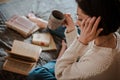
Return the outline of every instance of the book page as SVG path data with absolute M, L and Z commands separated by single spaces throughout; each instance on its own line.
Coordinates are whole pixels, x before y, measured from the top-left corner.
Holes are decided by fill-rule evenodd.
M 11 29 L 15 30 L 21 34 L 25 37 L 29 35 L 33 32 L 34 28 L 36 28 L 37 27 L 38 28 L 35 23 L 31 22 L 30 20 L 23 16 L 18 16 L 18 15 L 15 15 L 10 18 L 6 23 L 10 29 L 11 28 Z M 35 29 L 36 30 L 36 29 Z M 37 30 L 38 30 L 38 29 Z
M 29 71 L 33 69 L 34 68 L 35 68 L 36 63 L 32 63 L 19 60 L 12 58 L 7 58 L 3 66 L 3 69 L 8 71 L 20 74 L 24 75 L 28 75 Z
M 16 54 L 14 55 L 22 56 L 26 57 L 31 58 L 32 61 L 35 60 L 33 61 L 37 61 L 41 52 L 42 52 L 42 48 L 39 46 L 28 43 L 22 42 L 23 41 L 14 40 L 11 52 L 11 54 Z
M 50 42 L 50 33 L 35 33 L 37 34 L 33 34 L 32 43 L 37 45 L 44 46 L 49 46 Z

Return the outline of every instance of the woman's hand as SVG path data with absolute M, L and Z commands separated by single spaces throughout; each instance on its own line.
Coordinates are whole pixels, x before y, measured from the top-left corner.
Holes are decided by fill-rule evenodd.
M 70 32 L 75 29 L 75 26 L 72 18 L 70 14 L 64 14 L 65 18 L 64 25 L 66 26 L 67 32 Z
M 67 48 L 67 45 L 63 39 L 62 42 L 62 47 L 60 51 L 57 59 L 59 59 L 64 53 Z
M 67 45 L 65 41 L 63 39 L 62 41 L 62 49 L 67 49 Z
M 84 44 L 87 45 L 90 41 L 94 40 L 97 36 L 98 38 L 98 36 L 103 29 L 102 28 L 98 29 L 97 28 L 101 19 L 101 17 L 95 18 L 97 17 L 92 17 L 94 18 L 88 18 L 83 20 L 80 27 L 81 32 L 79 37 L 78 40 Z

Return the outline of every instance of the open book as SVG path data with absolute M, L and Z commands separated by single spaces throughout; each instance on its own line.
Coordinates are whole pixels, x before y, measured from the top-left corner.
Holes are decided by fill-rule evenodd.
M 31 44 L 16 40 L 14 40 L 12 48 L 12 50 L 8 52 L 9 56 L 7 57 L 5 62 L 3 66 L 3 69 L 9 71 L 25 75 L 28 75 L 29 71 L 33 68 L 34 68 L 39 58 L 39 56 L 42 50 L 43 49 L 39 46 Z
M 39 29 L 39 27 L 34 23 L 25 17 L 26 16 L 13 15 L 10 19 L 6 21 L 6 23 L 7 27 L 12 29 L 16 31 L 22 35 L 23 37 L 27 37 L 28 36 Z
M 57 48 L 53 38 L 51 34 L 49 33 L 35 33 L 37 34 L 33 34 L 32 43 L 37 45 L 41 46 L 43 51 L 56 50 Z

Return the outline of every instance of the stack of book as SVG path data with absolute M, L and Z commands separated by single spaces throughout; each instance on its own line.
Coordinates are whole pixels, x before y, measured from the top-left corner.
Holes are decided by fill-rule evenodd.
M 33 34 L 32 43 L 37 45 L 41 46 L 43 51 L 56 50 L 57 48 L 53 38 L 51 34 L 49 33 L 35 33 L 37 34 Z
M 38 60 L 41 52 L 42 52 L 42 48 L 39 46 L 31 44 L 16 40 L 14 40 L 13 45 L 11 51 L 8 51 L 8 57 L 7 57 L 5 62 L 3 66 L 3 69 L 9 71 L 24 75 L 28 75 L 29 71 L 33 69 L 35 67 Z

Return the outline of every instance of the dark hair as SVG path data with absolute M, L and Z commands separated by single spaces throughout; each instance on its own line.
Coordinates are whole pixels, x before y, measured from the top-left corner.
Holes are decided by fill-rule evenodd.
M 77 3 L 79 8 L 83 9 L 82 10 L 85 14 L 91 16 L 89 17 L 97 16 L 95 17 L 101 16 L 101 18 L 102 18 L 100 23 L 98 27 L 99 28 L 101 28 L 102 26 L 103 30 L 100 34 L 100 36 L 103 35 L 107 35 L 116 31 L 117 31 L 118 27 L 119 29 L 120 23 L 120 4 L 119 0 L 76 0 Z

